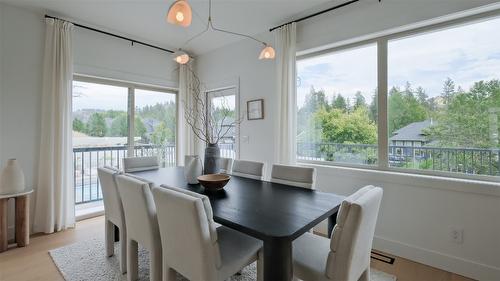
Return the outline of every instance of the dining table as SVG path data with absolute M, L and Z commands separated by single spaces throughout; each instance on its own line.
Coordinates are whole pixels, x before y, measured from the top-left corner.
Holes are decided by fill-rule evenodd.
M 179 166 L 130 173 L 133 175 L 145 179 L 156 187 L 165 186 L 182 188 L 205 195 L 209 198 L 213 211 L 213 218 L 215 222 L 263 241 L 264 269 L 264 281 L 291 281 L 293 276 L 293 241 L 323 221 L 328 219 L 328 232 L 329 238 L 336 222 L 336 215 L 342 201 L 345 197 L 331 193 L 266 181 L 236 176 L 232 176 L 224 189 L 215 192 L 207 190 L 199 184 L 188 184 L 184 175 L 184 168 Z

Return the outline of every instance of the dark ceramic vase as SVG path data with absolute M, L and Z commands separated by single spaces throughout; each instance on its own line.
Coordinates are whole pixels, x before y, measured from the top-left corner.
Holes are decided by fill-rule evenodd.
M 205 147 L 204 168 L 204 174 L 215 174 L 219 173 L 219 163 L 218 159 L 220 158 L 220 150 L 217 144 L 208 144 L 206 148 Z

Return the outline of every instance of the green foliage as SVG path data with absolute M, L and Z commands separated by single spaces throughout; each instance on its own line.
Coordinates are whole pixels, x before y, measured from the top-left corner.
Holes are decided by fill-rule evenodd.
M 427 118 L 427 113 L 425 107 L 415 98 L 408 83 L 406 88 L 403 92 L 399 89 L 394 87 L 389 91 L 388 110 L 388 127 L 390 135 L 391 135 L 397 130 L 410 124 L 414 122 L 423 121 Z
M 143 138 L 145 138 L 147 131 L 147 130 L 142 119 L 140 117 L 136 116 L 134 122 L 135 136 Z
M 109 131 L 109 136 L 114 137 L 127 137 L 128 135 L 128 126 L 127 115 L 125 112 L 121 112 L 118 116 L 117 114 L 114 120 L 112 121 L 110 130 Z
M 332 143 L 361 144 L 377 144 L 377 127 L 375 123 L 369 119 L 367 108 L 359 107 L 349 114 L 340 109 L 334 109 L 330 111 L 322 110 L 318 111 L 315 117 L 317 122 L 321 125 L 322 131 L 322 141 Z
M 80 120 L 81 119 L 75 118 L 72 123 L 73 131 L 85 133 L 86 128 L 85 124 Z
M 87 134 L 91 136 L 98 137 L 103 137 L 106 135 L 107 131 L 107 126 L 105 120 L 105 119 L 102 113 L 93 113 L 90 117 L 87 126 Z
M 339 109 L 343 111 L 347 111 L 348 109 L 348 103 L 346 99 L 340 94 L 339 94 L 334 98 L 332 107 L 335 109 Z
M 174 134 L 165 123 L 166 122 L 161 122 L 160 124 L 156 126 L 152 134 L 151 135 L 151 142 L 156 145 L 163 145 L 168 143 L 172 143 L 176 140 Z
M 450 147 L 471 147 L 484 148 L 499 147 L 499 135 L 491 132 L 490 128 L 490 124 L 500 124 L 499 116 L 500 108 L 500 80 L 492 80 L 488 81 L 480 81 L 475 83 L 468 92 L 461 91 L 455 92 L 450 96 L 446 106 L 436 114 L 437 124 L 428 130 L 429 138 L 436 141 L 438 145 Z M 496 125 L 495 130 L 499 126 Z
M 365 107 L 367 106 L 365 97 L 364 97 L 360 91 L 357 91 L 355 95 L 355 100 L 354 109 L 361 107 Z

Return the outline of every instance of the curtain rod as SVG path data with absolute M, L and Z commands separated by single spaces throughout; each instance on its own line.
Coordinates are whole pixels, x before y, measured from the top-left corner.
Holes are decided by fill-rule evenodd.
M 298 19 L 290 21 L 286 23 L 282 24 L 279 25 L 269 29 L 270 33 L 271 32 L 274 30 L 289 24 L 296 22 L 300 22 L 319 15 L 347 6 L 356 2 L 361 1 L 359 0 L 351 0 L 347 2 L 345 2 L 343 3 L 330 8 L 326 9 Z M 377 0 L 380 2 L 381 2 L 381 0 Z
M 135 43 L 149 47 L 160 50 L 170 53 L 174 53 L 174 51 L 143 42 L 133 39 L 115 34 L 101 30 L 87 26 L 83 25 L 73 22 L 59 18 L 53 16 L 45 15 L 45 18 L 48 18 L 60 20 L 72 23 L 75 26 L 86 29 L 96 32 L 104 34 L 110 36 L 122 39 L 128 41 L 129 41 L 133 44 Z

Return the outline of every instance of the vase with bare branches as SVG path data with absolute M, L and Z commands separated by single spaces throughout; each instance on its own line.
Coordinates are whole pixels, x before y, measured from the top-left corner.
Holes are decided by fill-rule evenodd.
M 235 111 L 230 108 L 225 100 L 216 105 L 211 104 L 199 79 L 189 66 L 187 66 L 192 76 L 192 81 L 187 85 L 191 100 L 189 102 L 183 101 L 185 114 L 184 115 L 186 122 L 192 130 L 194 135 L 206 145 L 204 161 L 204 174 L 212 174 L 219 173 L 219 167 L 220 149 L 218 145 L 220 141 L 226 137 L 230 133 L 231 129 L 236 127 L 243 120 L 242 116 L 236 116 Z

